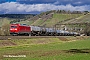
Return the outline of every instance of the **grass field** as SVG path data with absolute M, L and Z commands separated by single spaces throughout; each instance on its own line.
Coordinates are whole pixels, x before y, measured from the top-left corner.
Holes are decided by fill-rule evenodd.
M 34 38 L 30 39 L 14 40 L 0 40 L 0 60 L 89 60 L 90 58 L 90 36 L 89 38 L 81 37 L 80 38 L 78 37 L 74 38 L 76 37 L 68 37 L 66 38 Z M 5 55 L 12 55 L 16 56 L 20 55 L 24 55 L 27 57 L 2 57 Z M 62 41 L 62 39 L 68 39 L 68 41 Z

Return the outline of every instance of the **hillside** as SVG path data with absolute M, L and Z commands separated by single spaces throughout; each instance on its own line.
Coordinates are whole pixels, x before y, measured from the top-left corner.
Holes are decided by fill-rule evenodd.
M 86 14 L 88 15 L 81 15 L 81 16 L 74 19 L 72 19 L 62 22 L 63 23 L 90 23 L 90 14 Z
M 4 14 L 0 15 L 0 27 L 3 23 L 3 20 L 9 20 L 10 22 L 8 23 L 22 23 L 30 25 L 43 26 L 49 27 L 53 27 L 55 24 L 60 23 L 73 23 L 71 22 L 75 23 L 80 22 L 80 23 L 85 22 L 90 22 L 89 18 L 90 20 L 90 14 L 85 14 L 85 16 L 83 11 L 83 13 L 79 11 L 72 11 L 74 12 L 69 11 L 59 10 L 55 11 L 57 10 L 51 10 L 53 11 L 42 12 L 42 13 L 37 15 L 31 14 Z
M 62 23 L 60 22 L 64 22 L 68 20 L 69 22 L 69 20 L 73 21 L 73 19 L 79 18 L 83 16 L 85 14 L 79 13 L 64 13 L 52 12 L 48 12 L 50 13 L 44 12 L 46 13 L 42 13 L 33 17 L 34 18 L 27 19 L 26 21 L 22 21 L 18 23 L 25 23 L 31 25 L 41 26 L 52 27 L 59 22 Z
M 9 24 L 12 23 L 21 22 L 19 21 L 24 21 L 36 15 L 34 14 L 0 14 L 0 27 L 1 27 L 3 23 L 4 25 L 4 20 L 8 20 L 10 22 L 6 22 Z

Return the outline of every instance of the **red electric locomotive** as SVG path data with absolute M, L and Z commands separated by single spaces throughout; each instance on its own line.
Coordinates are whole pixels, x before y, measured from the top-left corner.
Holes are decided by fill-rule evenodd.
M 13 35 L 26 34 L 30 34 L 31 30 L 30 26 L 28 26 L 24 24 L 11 24 L 10 27 L 10 34 Z

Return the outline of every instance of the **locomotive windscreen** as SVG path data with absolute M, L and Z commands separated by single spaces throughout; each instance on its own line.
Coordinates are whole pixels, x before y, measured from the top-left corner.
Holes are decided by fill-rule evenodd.
M 17 26 L 11 26 L 11 28 L 17 28 Z

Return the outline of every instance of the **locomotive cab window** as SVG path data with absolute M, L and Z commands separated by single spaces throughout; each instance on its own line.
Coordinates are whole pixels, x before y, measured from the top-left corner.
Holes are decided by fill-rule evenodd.
M 17 28 L 17 26 L 11 26 L 11 28 Z

